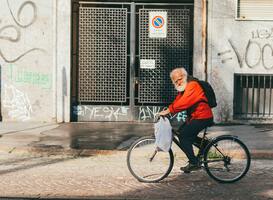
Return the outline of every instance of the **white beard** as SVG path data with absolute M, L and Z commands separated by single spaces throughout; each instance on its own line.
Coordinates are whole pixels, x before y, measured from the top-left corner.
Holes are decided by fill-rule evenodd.
M 185 83 L 181 84 L 183 85 L 177 86 L 174 88 L 179 92 L 183 92 L 185 89 L 187 84 Z

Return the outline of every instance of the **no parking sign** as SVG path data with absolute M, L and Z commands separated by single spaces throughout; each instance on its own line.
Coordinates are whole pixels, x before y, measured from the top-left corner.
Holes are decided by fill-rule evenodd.
M 149 12 L 149 37 L 152 38 L 166 38 L 167 36 L 167 12 Z

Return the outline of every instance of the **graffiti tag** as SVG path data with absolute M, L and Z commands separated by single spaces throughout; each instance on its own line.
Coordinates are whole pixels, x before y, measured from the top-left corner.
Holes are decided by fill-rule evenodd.
M 32 108 L 28 96 L 16 88 L 14 86 L 5 84 L 4 87 L 4 92 L 3 107 L 9 109 L 8 114 L 10 118 L 23 121 L 26 121 L 30 119 L 32 111 Z
M 74 106 L 73 109 L 73 114 L 77 115 L 78 116 L 84 117 L 84 119 L 91 120 L 100 120 L 113 121 L 117 121 L 121 119 L 119 118 L 125 118 L 125 120 L 128 116 L 128 112 L 129 108 L 123 107 L 101 106 L 88 106 L 81 105 L 77 106 Z

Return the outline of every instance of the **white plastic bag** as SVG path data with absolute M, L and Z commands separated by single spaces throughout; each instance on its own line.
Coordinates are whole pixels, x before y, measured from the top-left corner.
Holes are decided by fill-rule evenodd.
M 156 140 L 156 147 L 157 147 L 161 150 L 165 152 L 167 152 L 170 150 L 172 142 L 172 127 L 168 119 L 169 118 L 165 118 L 161 117 L 160 118 L 158 122 L 154 124 L 154 132 Z

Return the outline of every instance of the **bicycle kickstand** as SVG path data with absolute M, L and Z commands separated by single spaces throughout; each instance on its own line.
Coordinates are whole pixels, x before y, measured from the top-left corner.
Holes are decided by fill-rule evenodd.
M 156 149 L 150 159 L 150 162 L 152 162 L 152 161 L 155 156 L 157 152 L 157 151 Z

